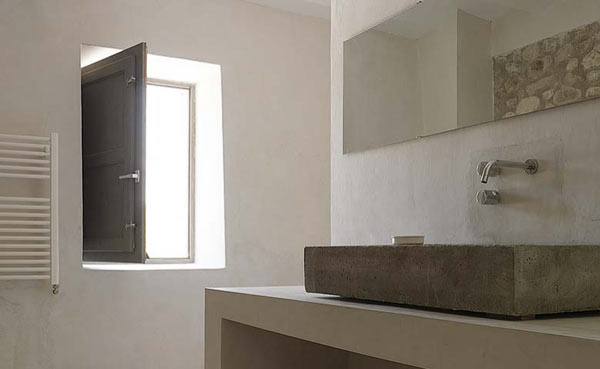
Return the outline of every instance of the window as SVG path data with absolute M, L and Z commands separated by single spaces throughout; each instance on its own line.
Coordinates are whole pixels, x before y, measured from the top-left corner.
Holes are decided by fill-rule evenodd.
M 82 51 L 82 121 L 84 261 L 159 264 L 193 264 L 200 268 L 223 268 L 225 263 L 224 240 L 224 208 L 220 69 L 218 65 L 152 55 L 148 55 L 146 45 L 141 44 L 123 51 L 84 45 Z
M 192 109 L 193 86 L 174 82 L 149 80 L 147 86 L 146 126 L 146 254 L 149 261 L 157 260 L 164 262 L 168 260 L 178 261 L 194 259 L 192 246 L 193 236 L 190 231 L 193 227 L 193 214 L 189 205 L 193 202 L 193 194 L 190 190 L 193 186 L 193 172 L 190 164 L 192 156 L 190 148 L 194 147 L 190 130 L 193 125 L 191 121 L 193 116 Z

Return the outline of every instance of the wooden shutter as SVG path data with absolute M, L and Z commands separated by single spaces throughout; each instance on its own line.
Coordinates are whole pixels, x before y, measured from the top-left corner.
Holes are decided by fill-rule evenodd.
M 83 204 L 83 260 L 89 261 L 145 262 L 144 239 L 144 197 L 145 127 L 146 67 L 147 49 L 146 44 L 142 43 L 83 68 L 81 78 L 82 116 Z M 140 179 L 122 177 L 139 171 Z

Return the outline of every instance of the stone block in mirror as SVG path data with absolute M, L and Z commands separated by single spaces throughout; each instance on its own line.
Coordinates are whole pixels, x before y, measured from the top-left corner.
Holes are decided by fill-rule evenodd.
M 344 153 L 370 149 L 438 133 L 600 97 L 600 0 L 425 0 L 344 42 Z

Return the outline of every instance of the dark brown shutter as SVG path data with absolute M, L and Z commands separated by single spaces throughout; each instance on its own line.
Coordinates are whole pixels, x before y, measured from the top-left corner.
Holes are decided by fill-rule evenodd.
M 146 76 L 146 65 L 147 49 L 146 44 L 142 43 L 83 68 L 81 78 L 82 116 L 83 206 L 83 260 L 88 261 L 145 262 L 144 239 L 144 164 Z M 137 171 L 141 174 L 139 180 L 133 178 L 123 178 Z

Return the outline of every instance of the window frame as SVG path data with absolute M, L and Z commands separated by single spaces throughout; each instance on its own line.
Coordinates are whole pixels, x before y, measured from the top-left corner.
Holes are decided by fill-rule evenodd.
M 188 258 L 152 258 L 147 254 L 146 239 L 144 239 L 144 243 L 146 250 L 145 264 L 190 264 L 195 262 L 195 147 L 196 141 L 195 137 L 196 115 L 196 111 L 195 107 L 196 101 L 196 85 L 192 83 L 153 78 L 147 78 L 146 85 L 148 85 L 185 89 L 189 90 L 189 142 L 188 165 Z

